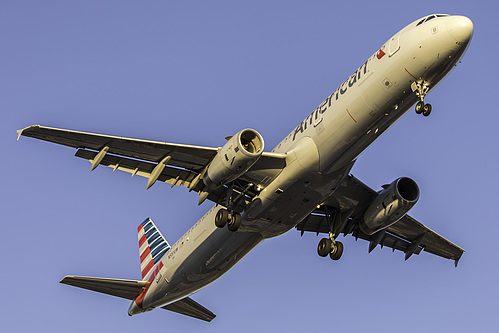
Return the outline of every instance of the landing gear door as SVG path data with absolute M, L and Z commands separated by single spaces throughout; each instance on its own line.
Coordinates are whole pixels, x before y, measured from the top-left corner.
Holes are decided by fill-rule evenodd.
M 400 33 L 398 33 L 390 39 L 389 44 L 389 56 L 392 57 L 400 48 Z

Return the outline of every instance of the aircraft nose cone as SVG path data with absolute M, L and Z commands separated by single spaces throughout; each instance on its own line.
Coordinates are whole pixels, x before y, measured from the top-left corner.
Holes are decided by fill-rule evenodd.
M 462 16 L 452 16 L 452 21 L 449 32 L 451 36 L 455 38 L 457 42 L 464 43 L 468 43 L 472 36 L 473 32 L 473 23 L 468 17 Z

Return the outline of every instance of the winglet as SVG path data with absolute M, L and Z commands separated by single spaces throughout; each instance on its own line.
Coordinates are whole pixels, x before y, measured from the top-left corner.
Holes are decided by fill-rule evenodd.
M 15 141 L 19 141 L 20 137 L 25 130 L 31 127 L 32 126 L 27 126 L 29 127 L 26 127 L 22 129 L 16 131 L 17 133 L 17 140 Z
M 40 127 L 40 125 L 33 125 L 26 127 L 22 129 L 16 131 L 17 133 L 17 140 L 15 141 L 19 141 L 20 137 L 23 133 L 25 130 L 36 127 Z
M 457 268 L 459 261 L 460 260 L 463 253 L 461 253 L 455 260 L 454 258 L 455 267 Z

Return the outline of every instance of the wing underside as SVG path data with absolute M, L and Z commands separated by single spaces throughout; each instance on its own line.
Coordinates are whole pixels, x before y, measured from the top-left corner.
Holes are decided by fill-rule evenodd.
M 333 194 L 325 201 L 323 205 L 295 227 L 302 232 L 329 233 L 332 229 L 336 235 L 343 233 L 344 235 L 351 234 L 357 239 L 362 239 L 369 242 L 369 253 L 379 245 L 404 252 L 406 261 L 412 255 L 425 251 L 447 259 L 454 260 L 456 265 L 464 252 L 464 250 L 422 224 L 407 214 L 393 225 L 372 235 L 366 235 L 357 227 L 359 220 L 363 218 L 362 214 L 369 204 L 376 197 L 377 192 L 350 175 Z
M 179 144 L 128 138 L 54 128 L 37 125 L 33 125 L 18 131 L 18 136 L 26 136 L 78 149 L 75 156 L 88 160 L 92 163 L 92 171 L 99 165 L 105 165 L 115 170 L 119 170 L 143 177 L 148 178 L 148 188 L 157 181 L 168 183 L 172 186 L 183 186 L 200 194 L 207 189 L 201 180 L 203 173 L 217 153 L 219 148 Z M 257 194 L 256 185 L 264 186 L 279 174 L 285 165 L 286 155 L 264 152 L 255 165 L 245 174 L 236 180 L 231 188 L 239 199 L 235 204 L 234 211 L 242 211 L 246 203 Z M 224 204 L 227 196 L 228 186 L 222 186 L 214 190 L 208 190 L 205 198 L 219 204 Z M 154 172 L 161 166 L 159 173 Z

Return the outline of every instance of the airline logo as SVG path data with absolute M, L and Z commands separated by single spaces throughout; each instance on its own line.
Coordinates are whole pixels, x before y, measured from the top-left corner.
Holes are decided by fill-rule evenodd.
M 377 59 L 380 59 L 384 57 L 386 53 L 381 49 L 377 52 L 376 58 L 377 56 Z
M 138 226 L 138 230 L 139 250 L 141 267 L 142 279 L 144 280 L 154 266 L 170 248 L 170 246 L 163 236 L 156 227 L 150 218 L 148 218 Z

